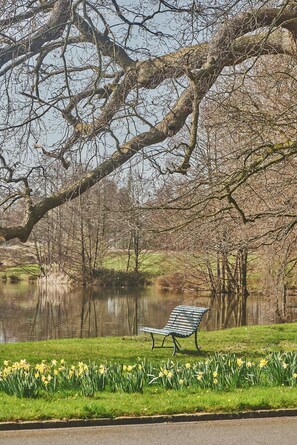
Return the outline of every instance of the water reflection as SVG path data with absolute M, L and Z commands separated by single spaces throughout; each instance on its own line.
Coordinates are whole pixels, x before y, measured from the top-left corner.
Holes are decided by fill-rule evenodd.
M 231 296 L 222 296 L 213 300 L 208 295 L 191 295 L 167 293 L 163 293 L 152 287 L 141 290 L 119 288 L 115 289 L 90 289 L 84 290 L 80 288 L 71 289 L 66 286 L 48 286 L 44 284 L 37 284 L 17 283 L 17 284 L 0 284 L 0 343 L 61 338 L 71 338 L 105 336 L 116 336 L 137 335 L 141 326 L 149 326 L 162 327 L 168 319 L 168 315 L 175 306 L 181 304 L 211 307 L 211 311 L 206 315 L 201 328 L 211 330 L 234 326 L 259 324 L 268 323 L 263 306 L 263 299 L 253 296 L 248 297 L 247 301 L 243 300 L 238 300 Z

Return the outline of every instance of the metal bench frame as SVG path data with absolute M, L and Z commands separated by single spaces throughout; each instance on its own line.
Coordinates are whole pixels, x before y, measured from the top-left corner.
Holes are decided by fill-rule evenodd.
M 182 305 L 180 305 L 175 307 L 172 311 L 165 327 L 161 329 L 146 327 L 139 329 L 144 332 L 150 333 L 152 340 L 152 345 L 151 349 L 167 347 L 164 344 L 167 337 L 171 336 L 173 343 L 173 355 L 181 351 L 181 346 L 177 338 L 187 338 L 194 334 L 195 334 L 195 345 L 198 351 L 200 348 L 198 341 L 198 329 L 203 316 L 209 309 L 208 308 Z M 164 336 L 161 346 L 155 346 L 155 341 L 154 334 L 160 335 Z

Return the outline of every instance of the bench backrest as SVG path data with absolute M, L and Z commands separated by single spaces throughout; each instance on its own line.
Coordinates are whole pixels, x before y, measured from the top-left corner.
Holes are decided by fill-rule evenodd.
M 180 305 L 175 307 L 171 313 L 168 321 L 164 329 L 172 330 L 176 330 L 180 332 L 184 332 L 186 334 L 190 335 L 196 331 L 199 326 L 203 316 L 205 312 L 209 310 L 208 308 L 191 306 Z

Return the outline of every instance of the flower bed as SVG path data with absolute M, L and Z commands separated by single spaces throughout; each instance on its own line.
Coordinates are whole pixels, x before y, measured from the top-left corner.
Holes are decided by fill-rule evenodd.
M 145 388 L 153 385 L 169 389 L 180 390 L 187 387 L 216 390 L 223 391 L 254 386 L 297 386 L 297 353 L 293 352 L 287 353 L 274 353 L 257 361 L 253 361 L 240 358 L 234 354 L 215 354 L 209 358 L 192 363 L 180 363 L 172 361 L 157 364 L 151 361 L 141 361 L 131 364 L 106 363 L 102 364 L 80 362 L 76 364 L 69 364 L 62 360 L 53 360 L 49 363 L 43 361 L 37 364 L 29 364 L 25 359 L 14 363 L 6 361 L 0 369 L 0 391 L 19 397 L 38 397 L 45 393 L 53 393 L 61 391 L 73 391 L 78 392 L 85 396 L 92 396 L 99 391 L 105 391 L 142 392 Z

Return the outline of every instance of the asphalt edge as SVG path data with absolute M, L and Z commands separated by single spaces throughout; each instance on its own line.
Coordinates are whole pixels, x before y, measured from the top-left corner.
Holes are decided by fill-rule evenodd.
M 210 421 L 219 420 L 249 419 L 256 418 L 283 417 L 290 417 L 297 416 L 297 409 L 279 409 L 277 410 L 268 410 L 246 411 L 235 413 L 205 413 L 185 414 L 163 415 L 136 417 L 123 417 L 109 418 L 87 419 L 52 420 L 36 421 L 26 421 L 4 422 L 0 422 L 0 431 L 39 429 L 84 427 L 105 426 L 128 425 L 154 424 L 174 422 Z

